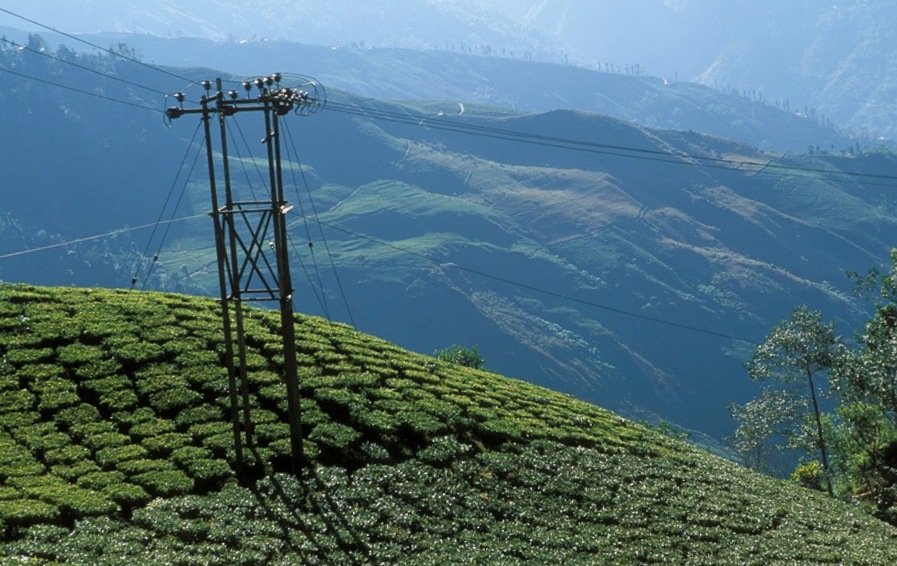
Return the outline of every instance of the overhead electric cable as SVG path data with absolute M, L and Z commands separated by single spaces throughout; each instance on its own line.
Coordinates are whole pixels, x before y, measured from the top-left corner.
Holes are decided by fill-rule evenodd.
M 290 152 L 290 148 L 292 148 L 292 154 L 298 167 L 314 216 L 315 221 L 319 226 L 321 237 L 340 295 L 352 326 L 356 326 L 352 312 L 337 269 L 326 237 L 320 223 L 316 205 L 312 196 L 308 181 L 297 150 L 288 122 L 285 122 L 284 127 L 287 133 L 287 138 L 289 142 L 287 151 L 289 160 Z M 290 169 L 298 199 L 298 188 L 295 176 L 295 168 L 291 159 L 290 162 Z
M 101 46 L 72 34 L 42 23 L 7 9 L 0 7 L 0 12 L 4 13 L 42 28 L 64 36 L 81 43 L 114 56 L 131 62 L 183 81 L 192 84 L 198 84 L 195 80 L 142 61 L 138 59 Z
M 162 206 L 156 220 L 156 224 L 153 229 L 148 239 L 145 247 L 142 256 L 135 259 L 135 262 L 132 268 L 132 273 L 130 289 L 133 290 L 138 280 L 139 264 L 142 257 L 146 257 L 150 247 L 169 202 L 180 177 L 189 154 L 201 126 L 202 122 L 198 121 L 192 136 L 185 149 L 185 151 L 175 176 L 170 186 Z M 159 255 L 157 251 L 156 257 Z
M 9 40 L 4 37 L 0 37 L 0 42 L 4 42 L 21 50 L 25 50 L 40 56 L 48 58 L 98 76 L 142 89 L 152 93 L 167 96 L 169 93 L 126 79 L 117 76 L 102 72 L 88 66 L 77 63 L 73 61 L 56 56 L 49 52 L 38 50 L 22 44 Z
M 292 164 L 290 148 L 287 144 L 286 149 L 288 162 L 290 163 L 289 171 L 292 177 L 294 192 L 296 196 L 296 203 L 299 208 L 300 214 L 306 234 L 307 247 L 313 264 L 314 272 L 320 286 L 323 297 L 323 303 L 322 307 L 327 318 L 330 318 L 329 308 L 323 282 L 317 260 L 313 239 L 309 225 L 309 218 L 306 214 L 302 199 L 299 193 L 294 170 Z
M 15 76 L 47 85 L 60 88 L 81 94 L 145 110 L 165 115 L 163 110 L 123 100 L 97 93 L 35 77 L 13 71 L 3 66 L 0 66 L 0 72 L 6 73 Z
M 689 165 L 681 159 L 691 159 L 704 162 L 710 168 L 712 163 L 722 164 L 722 168 L 742 170 L 745 166 L 767 169 L 884 180 L 897 182 L 897 175 L 880 174 L 775 164 L 771 161 L 741 160 L 643 148 L 637 148 L 614 144 L 604 144 L 560 137 L 528 133 L 467 123 L 461 124 L 438 120 L 432 116 L 393 112 L 332 101 L 325 106 L 334 111 L 401 123 L 422 125 L 437 129 L 504 139 L 514 138 L 522 142 L 577 151 L 602 150 L 589 152 L 625 157 L 646 159 L 652 155 L 658 158 L 649 160 L 684 165 Z M 5 8 L 0 8 L 1 12 L 59 34 L 114 56 L 192 84 L 200 84 L 195 80 L 96 44 L 72 34 L 32 19 Z M 19 74 L 17 75 L 65 88 L 70 87 Z M 134 104 L 115 99 L 110 99 L 125 104 Z M 301 77 L 314 83 L 314 79 Z M 85 94 L 89 93 L 76 89 L 72 89 Z M 629 153 L 641 154 L 640 158 Z M 669 156 L 677 159 L 662 159 Z M 613 152 L 628 152 L 623 154 Z
M 329 319 L 329 310 L 326 303 L 326 294 L 323 298 L 319 294 L 306 265 L 292 240 L 291 236 L 287 233 L 287 237 L 289 241 L 290 248 L 305 276 L 311 291 L 315 299 L 325 316 Z M 234 137 L 233 128 L 228 130 L 231 137 L 232 146 L 236 154 L 251 194 L 254 200 L 258 200 L 249 175 L 243 158 L 240 153 L 240 145 Z M 257 161 L 253 157 L 251 148 L 239 124 L 239 121 L 235 119 L 233 122 L 238 133 L 247 152 L 248 158 L 253 164 L 262 186 L 266 185 L 266 181 Z M 318 274 L 318 282 L 323 296 L 324 289 Z M 315 261 L 314 268 L 316 273 L 319 272 Z M 312 260 L 314 263 L 314 258 L 312 255 Z
M 754 340 L 700 327 L 677 322 L 638 313 L 596 302 L 586 300 L 521 282 L 505 277 L 495 275 L 476 269 L 471 268 L 452 262 L 441 262 L 425 254 L 408 249 L 374 237 L 320 220 L 315 220 L 321 225 L 354 237 L 366 240 L 402 253 L 420 258 L 438 267 L 449 265 L 461 271 L 512 286 L 570 302 L 603 310 L 617 314 L 678 329 L 729 340 L 745 342 L 751 344 L 758 344 Z
M 187 173 L 178 198 L 173 207 L 169 218 L 173 220 L 179 208 L 191 179 L 197 163 L 202 152 L 202 148 L 197 145 L 197 150 L 189 170 Z M 147 272 L 141 285 L 141 290 L 145 290 L 150 277 L 158 262 L 162 248 L 167 238 L 173 223 L 167 222 Z M 166 206 L 168 200 L 166 198 Z
M 751 168 L 757 168 L 756 174 L 768 170 L 797 173 L 807 173 L 865 179 L 892 181 L 895 183 L 880 183 L 877 185 L 893 187 L 897 181 L 897 175 L 810 167 L 774 163 L 772 157 L 766 161 L 751 159 L 737 159 L 693 154 L 689 153 L 602 143 L 557 136 L 552 136 L 472 124 L 468 122 L 451 122 L 437 116 L 401 113 L 330 101 L 325 108 L 336 112 L 374 119 L 475 136 L 567 150 L 679 165 L 695 165 L 687 160 L 703 162 L 704 167 L 747 172 Z
M 102 233 L 69 240 L 52 244 L 11 252 L 0 254 L 0 259 L 5 259 L 27 255 L 53 249 L 70 246 L 80 243 L 102 239 L 149 228 L 156 226 L 156 222 L 136 226 L 124 228 Z M 207 216 L 205 213 L 201 214 L 178 218 L 163 222 L 175 223 L 198 219 Z

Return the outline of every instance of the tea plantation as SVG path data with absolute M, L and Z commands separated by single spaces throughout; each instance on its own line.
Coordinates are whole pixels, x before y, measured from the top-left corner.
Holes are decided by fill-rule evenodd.
M 635 563 L 724 564 L 818 563 L 897 564 L 897 531 L 856 508 L 793 485 L 765 478 L 585 403 L 522 382 L 420 356 L 339 325 L 299 316 L 297 326 L 306 464 L 300 478 L 287 474 L 289 449 L 285 389 L 279 377 L 278 316 L 255 309 L 248 316 L 251 411 L 255 423 L 254 474 L 236 477 L 217 303 L 207 300 L 174 295 L 0 285 L 0 563 L 7 564 L 622 564 Z

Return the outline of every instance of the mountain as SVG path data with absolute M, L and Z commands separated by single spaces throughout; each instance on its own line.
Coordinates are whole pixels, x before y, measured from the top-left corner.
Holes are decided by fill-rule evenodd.
M 800 112 L 830 119 L 834 124 L 871 137 L 895 138 L 894 73 L 895 41 L 891 24 L 897 16 L 894 2 L 859 0 L 831 3 L 802 0 L 788 2 L 735 0 L 723 3 L 710 0 L 646 0 L 636 3 L 614 0 L 593 3 L 586 0 L 495 0 L 489 5 L 520 28 L 546 34 L 593 64 L 640 65 L 651 74 L 699 82 L 725 91 L 756 93 Z M 460 12 L 475 2 L 459 0 L 455 3 Z
M 214 67 L 236 75 L 253 76 L 264 69 L 293 70 L 300 64 L 302 73 L 316 78 L 327 87 L 373 98 L 391 100 L 446 100 L 466 105 L 481 104 L 527 112 L 544 112 L 561 109 L 592 112 L 655 128 L 689 130 L 738 140 L 764 149 L 803 153 L 809 145 L 839 151 L 861 141 L 816 120 L 741 94 L 723 92 L 694 83 L 672 81 L 642 74 L 634 67 L 607 73 L 558 63 L 540 62 L 480 49 L 474 55 L 447 50 L 371 49 L 359 46 L 323 47 L 284 41 L 258 40 L 213 41 L 198 39 L 165 39 L 146 35 L 106 34 L 86 36 L 99 45 L 125 44 L 155 63 L 181 67 Z M 57 39 L 63 43 L 73 43 L 65 38 Z
M 618 0 L 595 2 L 587 0 L 441 0 L 380 2 L 375 9 L 358 10 L 356 3 L 340 0 L 310 2 L 211 0 L 200 2 L 160 0 L 148 8 L 138 4 L 96 0 L 66 7 L 47 0 L 7 2 L 7 9 L 75 33 L 117 32 L 168 37 L 194 37 L 221 41 L 286 40 L 329 47 L 404 48 L 511 56 L 546 62 L 569 62 L 585 68 L 632 70 L 673 82 L 698 82 L 727 92 L 758 99 L 869 138 L 894 139 L 894 74 L 890 64 L 895 55 L 891 23 L 897 15 L 892 2 L 863 0 L 829 3 L 804 0 L 787 2 L 735 0 L 723 3 L 710 0 L 645 0 L 635 3 Z M 0 25 L 44 31 L 11 16 L 2 16 Z M 254 67 L 252 73 L 267 72 Z
M 884 261 L 897 233 L 887 171 L 894 167 L 893 155 L 869 152 L 788 157 L 762 153 L 746 145 L 694 133 L 654 130 L 596 115 L 562 110 L 532 115 L 446 103 L 383 103 L 332 91 L 328 109 L 308 118 L 287 118 L 286 167 L 289 200 L 298 206 L 290 225 L 297 306 L 301 311 L 347 321 L 421 353 L 456 344 L 479 346 L 489 368 L 561 390 L 639 418 L 665 419 L 718 438 L 732 430 L 726 406 L 754 393 L 741 365 L 755 342 L 794 306 L 803 302 L 829 313 L 847 333 L 866 318 L 865 306 L 852 296 L 843 269 L 861 272 Z M 0 226 L 0 275 L 4 280 L 59 285 L 137 286 L 217 296 L 206 181 L 197 122 L 187 117 L 164 128 L 161 92 L 172 92 L 179 81 L 134 63 L 70 54 L 78 63 L 95 64 L 131 83 L 116 82 L 28 52 L 6 51 L 2 84 L 0 114 L 12 134 L 0 138 L 0 158 L 4 172 Z M 255 190 L 263 133 L 259 121 L 239 120 L 232 146 L 243 165 L 233 178 L 240 195 Z M 196 79 L 215 77 L 210 70 L 177 70 Z M 77 92 L 33 81 L 27 76 L 46 77 Z M 202 89 L 186 90 L 194 105 Z
M 268 311 L 249 311 L 249 394 L 254 443 L 237 472 L 218 319 L 218 306 L 214 301 L 167 294 L 1 285 L 0 302 L 0 557 L 10 562 L 88 564 L 110 563 L 307 564 L 360 563 L 619 563 L 702 560 L 723 563 L 835 562 L 887 563 L 897 559 L 896 530 L 853 507 L 798 486 L 766 478 L 600 409 L 551 391 L 489 373 L 456 366 L 404 351 L 389 343 L 319 319 L 297 316 L 305 460 L 299 477 L 285 474 L 289 437 L 278 347 L 279 319 Z
M 234 39 L 300 40 L 305 43 L 327 46 L 362 44 L 373 47 L 394 47 L 430 49 L 453 45 L 459 50 L 490 44 L 496 48 L 557 59 L 561 54 L 554 41 L 527 30 L 520 29 L 495 11 L 482 6 L 466 6 L 461 10 L 444 0 L 393 0 L 363 7 L 353 0 L 210 0 L 202 2 L 187 0 L 159 0 L 151 6 L 107 0 L 89 0 L 78 5 L 61 5 L 51 0 L 20 1 L 12 0 L 5 5 L 5 10 L 78 34 L 105 32 L 147 34 L 162 37 L 192 37 L 217 40 Z M 7 15 L 0 16 L 0 24 L 23 28 L 23 20 Z

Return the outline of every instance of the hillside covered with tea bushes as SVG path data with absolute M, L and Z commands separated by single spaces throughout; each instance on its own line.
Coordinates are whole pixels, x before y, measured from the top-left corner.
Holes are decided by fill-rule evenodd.
M 307 465 L 299 478 L 287 474 L 289 449 L 285 391 L 280 378 L 276 313 L 253 309 L 248 317 L 251 410 L 256 425 L 253 473 L 236 476 L 217 303 L 186 296 L 85 289 L 0 286 L 0 562 L 38 564 L 366 564 L 486 563 L 493 564 L 695 563 L 700 564 L 841 563 L 884 564 L 897 562 L 897 530 L 866 515 L 863 510 L 796 486 L 766 478 L 573 398 L 502 376 L 447 364 L 316 318 L 296 316 Z

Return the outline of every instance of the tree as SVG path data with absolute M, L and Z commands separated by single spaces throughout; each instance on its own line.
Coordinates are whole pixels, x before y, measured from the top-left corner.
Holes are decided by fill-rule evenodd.
M 477 346 L 471 347 L 465 347 L 457 345 L 434 352 L 435 357 L 444 361 L 476 369 L 484 368 L 485 362 L 484 358 L 480 354 Z
M 891 252 L 891 269 L 883 274 L 873 268 L 864 278 L 855 273 L 849 274 L 863 293 L 878 293 L 875 310 L 858 337 L 857 347 L 843 354 L 832 374 L 832 382 L 842 401 L 838 411 L 841 421 L 838 431 L 836 450 L 840 457 L 842 471 L 856 496 L 874 502 L 878 516 L 893 523 L 897 518 L 892 510 L 897 502 L 897 382 L 897 249 Z
M 833 496 L 833 491 L 829 455 L 819 402 L 820 392 L 818 387 L 835 364 L 841 348 L 840 341 L 835 335 L 833 323 L 824 324 L 820 313 L 803 306 L 794 310 L 788 318 L 775 326 L 763 343 L 759 345 L 746 365 L 749 376 L 755 380 L 774 381 L 781 387 L 795 392 L 804 391 L 810 402 L 812 422 L 815 428 L 813 441 L 819 453 L 828 493 Z M 799 426 L 785 432 L 795 439 L 802 435 Z
M 770 452 L 777 444 L 777 440 L 786 439 L 790 431 L 795 430 L 798 425 L 798 415 L 801 411 L 801 400 L 796 398 L 792 392 L 773 388 L 765 388 L 760 397 L 742 405 L 733 405 L 729 407 L 731 414 L 740 423 L 735 433 L 734 446 L 748 467 L 770 473 L 772 458 Z

